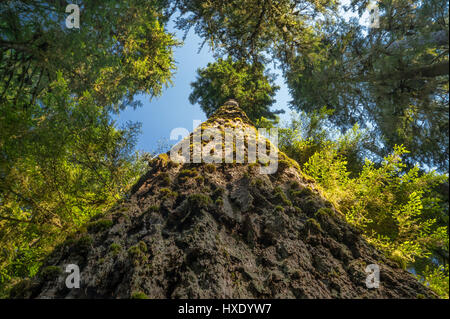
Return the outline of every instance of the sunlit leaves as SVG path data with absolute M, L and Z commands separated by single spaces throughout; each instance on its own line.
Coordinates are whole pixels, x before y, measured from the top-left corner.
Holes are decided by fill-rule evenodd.
M 380 28 L 367 29 L 356 21 L 348 22 L 340 20 L 323 24 L 322 41 L 308 50 L 307 54 L 298 54 L 290 63 L 286 74 L 290 91 L 293 97 L 292 104 L 296 109 L 308 112 L 319 109 L 324 105 L 335 110 L 330 120 L 343 131 L 357 123 L 364 128 L 370 128 L 374 137 L 378 140 L 377 144 L 367 145 L 367 149 L 381 157 L 386 156 L 395 145 L 404 145 L 412 152 L 404 158 L 411 168 L 417 162 L 424 168 L 436 168 L 443 172 L 448 171 L 448 36 L 448 2 L 437 0 L 427 0 L 419 3 L 415 1 L 377 1 L 380 11 Z M 369 1 L 352 1 L 354 7 L 363 13 Z
M 398 147 L 379 164 L 367 160 L 361 171 L 357 176 L 350 178 L 346 166 L 345 158 L 339 156 L 335 146 L 330 146 L 314 154 L 304 166 L 305 172 L 313 177 L 324 189 L 326 195 L 346 217 L 348 222 L 363 230 L 367 240 L 386 253 L 386 255 L 399 262 L 404 266 L 413 265 L 416 260 L 426 258 L 437 258 L 434 254 L 436 250 L 444 250 L 448 257 L 448 226 L 442 226 L 442 220 L 443 208 L 438 206 L 439 199 L 434 196 L 433 187 L 444 182 L 448 177 L 444 175 L 438 175 L 434 172 L 418 174 L 418 167 L 408 170 L 402 162 L 402 156 L 407 151 L 402 147 Z
M 403 266 L 414 270 L 426 282 L 431 283 L 430 287 L 444 297 L 443 288 L 448 287 L 448 271 L 439 270 L 440 266 L 448 263 L 449 240 L 448 231 L 448 201 L 441 193 L 440 187 L 445 187 L 448 176 L 432 172 L 424 173 L 417 165 L 409 169 L 402 159 L 409 152 L 402 146 L 398 146 L 381 161 L 364 160 L 360 151 L 365 137 L 364 132 L 355 127 L 342 134 L 330 131 L 324 132 L 323 126 L 328 116 L 323 112 L 310 115 L 311 119 L 304 113 L 292 119 L 288 127 L 280 129 L 279 148 L 297 161 L 304 172 L 315 179 L 325 195 L 344 216 L 349 223 L 362 230 L 366 239 L 389 257 Z

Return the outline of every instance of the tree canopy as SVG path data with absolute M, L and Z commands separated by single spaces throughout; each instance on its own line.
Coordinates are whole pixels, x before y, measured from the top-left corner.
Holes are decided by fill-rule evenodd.
M 43 257 L 66 236 L 80 228 L 89 218 L 102 212 L 122 196 L 135 178 L 141 174 L 142 165 L 134 154 L 133 147 L 140 125 L 131 123 L 124 128 L 117 128 L 111 117 L 111 112 L 117 112 L 128 106 L 137 106 L 133 99 L 136 93 L 147 93 L 149 97 L 161 95 L 163 85 L 169 84 L 174 68 L 172 50 L 178 43 L 165 29 L 166 17 L 164 13 L 165 1 L 83 1 L 80 5 L 82 12 L 82 24 L 80 29 L 69 29 L 64 25 L 66 1 L 9 1 L 0 3 L 0 238 L 2 249 L 0 256 L 0 284 L 22 277 L 33 276 Z
M 181 0 L 175 2 L 174 6 L 179 10 L 180 15 L 176 20 L 177 27 L 186 32 L 192 28 L 220 55 L 227 54 L 237 59 L 243 59 L 261 62 L 267 58 L 271 59 L 276 57 L 282 60 L 290 59 L 297 49 L 308 50 L 317 40 L 317 27 L 321 25 L 323 20 L 319 19 L 332 13 L 337 9 L 337 1 L 319 0 L 296 1 L 292 0 L 241 0 L 219 1 Z
M 274 96 L 279 87 L 274 84 L 274 80 L 272 76 L 264 74 L 264 67 L 261 63 L 250 64 L 241 60 L 235 62 L 230 58 L 226 59 L 219 59 L 214 63 L 209 63 L 206 68 L 197 70 L 198 75 L 196 81 L 191 84 L 193 90 L 188 100 L 193 104 L 198 102 L 208 117 L 212 115 L 216 109 L 229 99 L 236 99 L 241 107 L 253 121 L 263 117 L 270 119 L 275 119 L 276 114 L 281 111 L 270 111 L 270 107 L 274 102 Z
M 81 29 L 65 27 L 67 1 L 0 1 L 0 298 L 16 280 L 33 276 L 46 256 L 69 235 L 86 228 L 91 218 L 97 218 L 127 195 L 128 189 L 145 170 L 147 157 L 135 152 L 134 145 L 141 126 L 137 122 L 118 127 L 112 118 L 126 108 L 141 105 L 134 97 L 141 93 L 150 99 L 161 95 L 175 72 L 174 49 L 181 44 L 166 28 L 169 21 L 186 34 L 192 29 L 213 50 L 216 61 L 197 71 L 188 101 L 195 103 L 209 116 L 229 98 L 236 99 L 252 120 L 260 127 L 279 127 L 279 149 L 296 161 L 301 170 L 315 179 L 323 193 L 352 225 L 360 229 L 367 240 L 403 266 L 414 270 L 419 278 L 443 297 L 448 298 L 448 257 L 449 73 L 448 2 L 443 0 L 378 0 L 379 26 L 367 28 L 358 18 L 346 19 L 339 1 L 311 0 L 232 0 L 226 1 L 174 0 L 145 0 L 77 1 L 82 13 Z M 280 124 L 276 117 L 280 110 L 272 110 L 278 86 L 266 67 L 269 63 L 280 69 L 292 97 L 289 107 L 297 113 L 287 125 Z M 347 9 L 362 15 L 368 8 L 369 0 L 352 0 Z
M 167 18 L 163 15 L 164 1 L 154 1 L 150 2 L 137 0 L 117 1 L 85 1 L 81 5 L 83 23 L 81 29 L 68 29 L 64 24 L 66 16 L 64 1 L 45 1 L 34 0 L 23 2 L 19 1 L 3 3 L 0 9 L 1 51 L 1 100 L 35 104 L 39 94 L 45 94 L 50 83 L 56 79 L 58 72 L 65 78 L 72 93 L 81 96 L 85 90 L 91 91 L 97 104 L 110 108 L 116 111 L 131 103 L 136 93 L 147 93 L 151 96 L 159 95 L 163 86 L 169 83 L 174 67 L 172 49 L 178 42 L 163 29 Z
M 345 203 L 341 208 L 349 222 L 361 227 L 370 241 L 392 257 L 411 267 L 443 296 L 449 297 L 444 291 L 448 284 L 448 221 L 448 125 L 449 121 L 448 34 L 448 1 L 428 0 L 419 2 L 404 0 L 378 0 L 379 26 L 366 27 L 357 19 L 346 20 L 333 2 L 313 4 L 307 1 L 250 1 L 218 2 L 201 5 L 191 1 L 180 1 L 182 16 L 178 20 L 178 27 L 185 30 L 192 28 L 210 44 L 218 57 L 226 56 L 252 63 L 272 61 L 280 65 L 292 97 L 290 108 L 301 113 L 300 121 L 294 120 L 289 127 L 281 127 L 280 145 L 283 150 L 294 159 L 323 186 L 328 196 L 338 198 Z M 370 1 L 352 1 L 349 7 L 359 13 L 359 18 L 367 9 Z M 257 121 L 258 125 L 270 127 L 278 124 L 266 121 L 264 116 Z M 202 91 L 207 92 L 213 82 L 203 82 Z M 444 175 L 433 176 L 432 169 L 436 169 Z M 383 186 L 377 190 L 373 186 L 381 180 Z M 373 195 L 365 192 L 366 188 L 380 193 Z M 345 199 L 348 191 L 352 198 Z M 367 156 L 376 162 L 366 161 Z
M 186 32 L 192 28 L 211 46 L 218 57 L 229 56 L 237 60 L 244 59 L 249 62 L 274 61 L 281 66 L 292 96 L 291 108 L 309 113 L 325 106 L 334 111 L 331 122 L 344 131 L 355 124 L 372 129 L 374 143 L 368 146 L 367 151 L 381 158 L 387 155 L 394 146 L 402 144 L 414 151 L 404 159 L 410 166 L 418 162 L 424 167 L 434 167 L 446 172 L 448 164 L 448 2 L 440 0 L 412 1 L 377 0 L 380 27 L 368 28 L 355 19 L 346 21 L 339 10 L 338 3 L 333 1 L 279 1 L 257 0 L 199 2 L 186 0 L 175 3 L 181 14 L 177 19 L 177 26 Z M 350 2 L 350 8 L 361 14 L 368 9 L 369 1 L 355 1 Z
M 377 143 L 371 144 L 370 151 L 383 158 L 395 145 L 403 145 L 413 152 L 405 158 L 411 166 L 415 163 L 447 171 L 449 150 L 448 125 L 449 112 L 448 97 L 448 1 L 427 0 L 419 3 L 415 1 L 379 1 L 379 28 L 366 29 L 355 20 L 348 22 L 330 23 L 324 30 L 322 42 L 307 55 L 298 55 L 289 66 L 287 73 L 288 84 L 293 98 L 292 103 L 293 108 L 309 112 L 325 106 L 334 110 L 331 120 L 336 125 L 344 130 L 358 123 L 362 126 L 371 128 Z M 352 5 L 362 12 L 366 7 L 367 1 L 353 1 Z

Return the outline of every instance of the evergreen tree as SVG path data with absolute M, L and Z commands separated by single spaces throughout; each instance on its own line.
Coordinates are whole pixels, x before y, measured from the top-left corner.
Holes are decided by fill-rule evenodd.
M 198 77 L 191 85 L 193 89 L 189 99 L 192 104 L 199 103 L 202 109 L 208 117 L 212 115 L 214 111 L 229 99 L 236 99 L 241 107 L 253 121 L 263 117 L 274 120 L 280 111 L 270 111 L 269 108 L 275 102 L 274 98 L 275 94 L 279 87 L 273 84 L 274 80 L 272 76 L 264 74 L 264 67 L 261 63 L 249 64 L 241 60 L 234 62 L 231 58 L 225 59 L 220 59 L 214 63 L 209 63 L 206 68 L 198 70 Z
M 330 23 L 323 28 L 323 41 L 308 55 L 298 55 L 288 68 L 287 77 L 293 99 L 292 104 L 294 108 L 309 112 L 326 106 L 334 111 L 331 119 L 334 124 L 345 130 L 357 123 L 364 127 L 372 128 L 377 143 L 370 146 L 370 150 L 381 157 L 385 156 L 395 145 L 403 145 L 412 152 L 406 159 L 411 166 L 418 162 L 424 167 L 435 167 L 443 171 L 448 171 L 448 120 L 449 116 L 448 101 L 448 1 L 428 0 L 419 3 L 412 1 L 379 1 L 379 28 L 367 29 L 354 20 L 348 23 L 342 20 L 337 23 Z M 368 1 L 353 1 L 352 5 L 362 13 L 366 8 Z
M 222 56 L 226 54 L 236 59 L 243 59 L 257 61 L 278 57 L 282 60 L 291 58 L 297 49 L 308 50 L 318 39 L 316 30 L 322 23 L 321 18 L 331 15 L 337 8 L 337 1 L 319 0 L 296 1 L 292 0 L 241 0 L 219 1 L 181 0 L 175 2 L 175 7 L 181 14 L 176 21 L 177 27 L 187 33 L 191 28 L 208 43 L 218 55 Z
M 178 43 L 164 28 L 167 19 L 164 13 L 167 4 L 163 1 L 80 1 L 80 29 L 66 29 L 66 1 L 8 1 L 0 3 L 0 240 L 2 249 L 0 253 L 0 291 L 14 278 L 32 276 L 37 270 L 43 257 L 58 243 L 85 224 L 88 219 L 103 212 L 122 196 L 144 167 L 132 151 L 140 125 L 132 124 L 118 130 L 111 118 L 111 112 L 116 112 L 128 106 L 137 106 L 132 97 L 138 93 L 147 93 L 150 97 L 160 95 L 163 86 L 169 83 L 174 67 L 172 48 Z

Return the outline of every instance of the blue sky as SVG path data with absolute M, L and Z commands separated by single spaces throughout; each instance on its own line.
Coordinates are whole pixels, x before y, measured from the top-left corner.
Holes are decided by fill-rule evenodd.
M 137 150 L 150 152 L 156 150 L 159 141 L 169 138 L 171 130 L 178 127 L 182 127 L 192 131 L 194 120 L 206 121 L 206 117 L 198 104 L 192 106 L 188 100 L 191 90 L 190 83 L 196 79 L 196 69 L 205 67 L 210 62 L 214 61 L 212 52 L 206 44 L 198 54 L 202 40 L 191 30 L 181 47 L 175 49 L 174 53 L 177 69 L 173 78 L 173 85 L 163 90 L 162 96 L 149 101 L 149 97 L 145 95 L 135 97 L 142 102 L 143 106 L 136 109 L 129 108 L 115 118 L 119 127 L 128 121 L 142 123 L 142 133 L 139 137 L 136 147 Z M 277 74 L 276 84 L 280 87 L 275 98 L 277 102 L 272 106 L 272 110 L 284 109 L 285 113 L 280 115 L 281 124 L 289 120 L 291 111 L 287 106 L 291 98 L 288 89 L 279 70 L 274 70 L 273 65 L 268 65 L 267 69 L 272 73 Z M 168 31 L 176 34 L 178 39 L 182 41 L 183 33 L 174 28 L 174 23 L 170 22 L 168 26 Z M 347 19 L 356 15 L 349 12 L 343 14 Z M 341 4 L 348 4 L 350 0 L 343 0 Z
M 206 44 L 198 54 L 202 40 L 191 30 L 188 35 L 182 46 L 175 49 L 174 55 L 176 60 L 177 70 L 172 80 L 174 85 L 165 89 L 161 97 L 149 101 L 149 97 L 145 95 L 138 96 L 137 99 L 141 101 L 143 106 L 136 109 L 129 108 L 116 117 L 117 127 L 128 121 L 142 122 L 142 133 L 139 137 L 136 147 L 137 150 L 150 152 L 156 150 L 158 141 L 165 139 L 169 140 L 171 130 L 178 127 L 182 127 L 187 129 L 191 132 L 193 129 L 193 120 L 199 120 L 204 121 L 207 119 L 205 115 L 198 104 L 193 105 L 187 100 L 191 91 L 190 83 L 194 81 L 196 77 L 196 69 L 205 67 L 210 62 L 214 61 L 213 55 Z M 281 87 L 276 96 L 276 102 L 272 108 L 273 110 L 280 109 L 286 110 L 286 113 L 281 115 L 281 120 L 288 120 L 290 112 L 288 108 L 288 104 L 290 97 L 287 87 L 284 83 L 281 74 L 277 76 L 276 84 Z M 178 39 L 182 39 L 183 33 L 177 30 L 173 27 L 173 23 L 169 23 L 168 31 L 176 34 Z M 272 72 L 275 70 L 269 66 Z

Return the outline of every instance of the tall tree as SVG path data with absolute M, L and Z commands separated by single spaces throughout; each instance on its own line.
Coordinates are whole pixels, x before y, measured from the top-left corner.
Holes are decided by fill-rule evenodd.
M 122 0 L 118 1 L 80 1 L 80 29 L 67 29 L 65 23 L 67 1 L 9 1 L 0 3 L 0 239 L 2 250 L 0 254 L 0 287 L 14 277 L 32 276 L 44 255 L 67 235 L 79 228 L 92 216 L 100 213 L 121 196 L 140 171 L 140 162 L 133 157 L 132 150 L 139 126 L 133 123 L 119 130 L 111 118 L 111 112 L 117 112 L 128 106 L 137 106 L 132 97 L 137 93 L 146 93 L 156 97 L 170 81 L 174 67 L 172 50 L 178 43 L 165 29 L 166 17 L 164 13 L 167 3 L 163 1 Z
M 198 76 L 196 81 L 191 84 L 193 90 L 189 98 L 191 104 L 199 103 L 202 109 L 208 117 L 212 115 L 214 111 L 230 98 L 236 99 L 241 107 L 253 121 L 263 117 L 274 120 L 280 111 L 271 111 L 270 106 L 275 102 L 274 98 L 275 94 L 279 87 L 274 84 L 273 76 L 264 73 L 264 66 L 260 63 L 250 64 L 242 60 L 234 62 L 231 57 L 227 59 L 220 59 L 214 63 L 209 63 L 207 68 L 197 70 Z
M 261 61 L 269 57 L 278 57 L 284 60 L 290 58 L 298 47 L 306 50 L 317 40 L 315 28 L 321 25 L 323 17 L 334 11 L 337 7 L 337 1 L 321 0 L 309 0 L 305 1 L 289 0 L 240 0 L 218 1 L 184 0 L 177 0 L 174 5 L 181 14 L 177 20 L 177 27 L 187 32 L 192 28 L 220 55 L 227 54 L 237 59 L 250 59 L 254 61 Z
M 309 55 L 298 55 L 290 65 L 287 74 L 288 84 L 293 97 L 292 107 L 306 111 L 317 110 L 324 106 L 335 110 L 331 119 L 337 126 L 345 130 L 357 123 L 364 127 L 372 128 L 378 142 L 370 147 L 371 151 L 383 158 L 395 145 L 403 144 L 411 153 L 406 160 L 411 164 L 418 162 L 426 167 L 436 167 L 443 171 L 448 171 L 448 155 L 449 151 L 448 122 L 449 115 L 448 98 L 448 1 L 430 0 L 420 2 L 403 0 L 399 1 L 385 0 L 379 2 L 379 27 L 367 29 L 354 20 L 348 23 L 342 21 L 324 26 L 324 34 L 328 34 Z M 368 1 L 353 1 L 351 5 L 361 13 L 366 9 Z
M 147 93 L 151 96 L 159 95 L 163 85 L 168 84 L 174 67 L 172 49 L 178 42 L 163 29 L 166 18 L 163 14 L 165 0 L 157 1 L 128 0 L 124 1 L 80 1 L 80 29 L 70 29 L 65 26 L 66 12 L 66 1 L 49 1 L 31 0 L 3 2 L 0 6 L 0 98 L 2 102 L 24 99 L 23 103 L 34 103 L 39 93 L 45 93 L 49 84 L 56 78 L 59 71 L 68 82 L 68 86 L 74 94 L 80 95 L 86 90 L 92 90 L 97 104 L 110 107 L 116 111 L 131 103 L 134 93 Z

